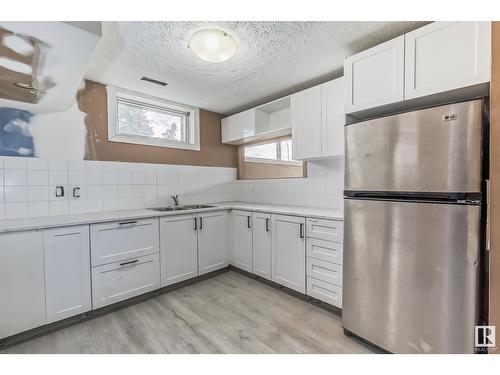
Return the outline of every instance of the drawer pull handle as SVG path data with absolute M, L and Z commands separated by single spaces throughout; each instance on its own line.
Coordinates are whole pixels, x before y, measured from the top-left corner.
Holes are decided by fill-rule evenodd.
M 123 226 L 124 225 L 130 225 L 135 224 L 139 221 L 135 220 L 134 220 L 132 221 L 121 222 L 117 225 Z
M 81 232 L 69 232 L 71 233 L 67 233 L 55 234 L 54 237 L 59 237 L 68 236 L 81 234 Z
M 122 263 L 120 263 L 120 266 L 123 266 L 133 264 L 138 262 L 137 258 L 136 260 L 126 262 Z

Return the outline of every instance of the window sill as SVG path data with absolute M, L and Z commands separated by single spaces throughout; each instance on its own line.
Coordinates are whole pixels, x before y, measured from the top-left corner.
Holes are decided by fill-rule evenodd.
M 158 147 L 180 149 L 196 151 L 200 151 L 200 147 L 199 143 L 192 144 L 172 141 L 160 139 L 154 139 L 146 137 L 137 136 L 129 135 L 118 134 L 108 138 L 108 140 L 112 142 L 124 143 L 142 145 Z
M 243 160 L 248 163 L 255 163 L 270 164 L 277 165 L 298 166 L 302 166 L 304 162 L 300 161 L 295 161 L 275 160 L 271 159 L 257 158 L 247 157 Z

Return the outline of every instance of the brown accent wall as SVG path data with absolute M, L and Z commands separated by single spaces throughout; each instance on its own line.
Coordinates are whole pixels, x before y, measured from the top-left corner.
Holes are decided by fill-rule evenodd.
M 226 145 L 221 143 L 221 115 L 205 110 L 200 110 L 200 151 L 196 151 L 121 143 L 108 141 L 107 108 L 107 96 L 105 86 L 96 82 L 86 81 L 86 88 L 78 94 L 79 109 L 86 113 L 85 123 L 87 130 L 87 147 L 85 159 L 90 160 L 134 162 L 206 166 L 237 167 L 237 146 Z
M 490 216 L 491 243 L 490 260 L 490 269 L 491 273 L 490 278 L 491 285 L 490 292 L 490 324 L 499 327 L 498 333 L 500 329 L 500 22 L 493 22 L 492 31 L 492 67 L 490 107 Z

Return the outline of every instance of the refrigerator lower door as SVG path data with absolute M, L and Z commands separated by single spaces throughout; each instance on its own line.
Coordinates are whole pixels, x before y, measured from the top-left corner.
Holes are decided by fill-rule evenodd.
M 398 353 L 474 353 L 474 329 L 477 313 L 480 207 L 469 205 L 407 202 L 401 201 L 366 200 L 345 199 L 344 222 L 343 327 L 353 333 L 391 352 Z
M 345 154 L 345 190 L 349 191 L 445 193 L 470 192 L 481 192 L 482 100 L 469 101 L 471 102 L 458 103 L 395 115 L 345 126 L 346 156 Z

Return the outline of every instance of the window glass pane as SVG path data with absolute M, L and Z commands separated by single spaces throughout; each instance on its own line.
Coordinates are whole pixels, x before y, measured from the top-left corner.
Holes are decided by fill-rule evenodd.
M 280 154 L 280 158 L 279 160 L 289 161 L 293 161 L 292 156 L 292 141 L 290 140 L 280 141 L 280 148 L 279 146 Z
M 118 133 L 162 139 L 181 142 L 189 142 L 189 138 L 187 132 L 186 119 L 187 115 L 137 104 L 122 101 L 118 100 Z
M 277 147 L 276 142 L 271 143 L 245 147 L 244 152 L 245 158 L 257 158 L 274 160 L 278 160 Z

